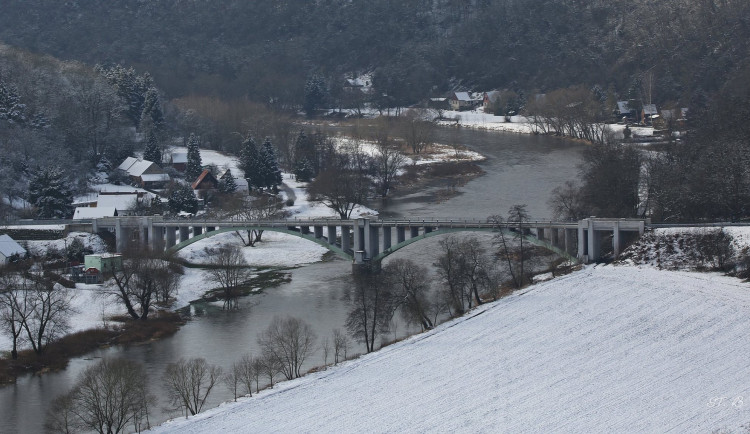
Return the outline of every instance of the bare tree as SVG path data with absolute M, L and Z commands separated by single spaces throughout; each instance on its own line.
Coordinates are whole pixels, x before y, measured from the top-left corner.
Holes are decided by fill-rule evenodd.
M 220 367 L 208 364 L 204 358 L 194 358 L 189 360 L 181 359 L 175 363 L 170 363 L 166 368 L 163 381 L 171 403 L 177 408 L 184 408 L 185 416 L 198 414 L 202 409 L 206 400 L 216 383 L 221 377 L 222 371 Z
M 368 353 L 374 351 L 376 337 L 387 332 L 393 313 L 393 299 L 390 285 L 383 281 L 382 277 L 377 275 L 374 271 L 366 271 L 355 277 L 354 288 L 352 296 L 352 307 L 347 317 L 346 326 L 350 334 L 357 340 L 365 343 Z
M 262 357 L 253 357 L 251 361 L 252 367 L 252 378 L 256 385 L 256 392 L 259 392 L 259 383 L 261 375 L 264 373 L 264 362 Z
M 411 148 L 413 153 L 418 154 L 422 152 L 426 146 L 432 142 L 432 138 L 434 134 L 435 124 L 421 118 L 417 112 L 413 110 L 409 110 L 400 120 L 399 131 L 401 136 L 409 147 Z
M 324 358 L 324 366 L 328 367 L 328 358 L 331 351 L 331 345 L 330 341 L 328 337 L 325 337 L 322 344 L 321 343 L 321 348 L 323 352 Z
M 74 387 L 69 393 L 58 398 L 52 410 L 48 415 L 48 426 L 56 431 L 70 432 L 81 430 L 92 430 L 104 434 L 125 432 L 129 423 L 137 433 L 148 426 L 148 410 L 154 399 L 148 392 L 147 376 L 141 364 L 123 359 L 103 359 L 98 363 L 87 368 L 79 377 Z
M 69 316 L 74 311 L 71 304 L 74 294 L 68 289 L 36 277 L 32 279 L 22 279 L 31 286 L 23 290 L 31 292 L 26 295 L 30 308 L 23 324 L 29 341 L 35 353 L 41 354 L 49 343 L 66 333 L 69 328 Z
M 288 380 L 300 377 L 302 366 L 309 356 L 314 352 L 316 336 L 309 324 L 295 317 L 282 318 L 276 315 L 263 333 L 258 336 L 258 342 L 264 353 L 271 359 L 277 361 L 281 372 Z
M 11 357 L 14 361 L 18 356 L 17 348 L 22 338 L 22 335 L 26 321 L 31 312 L 32 308 L 29 292 L 18 288 L 22 277 L 17 273 L 13 273 L 7 268 L 1 268 L 0 273 L 0 318 L 2 330 L 10 337 L 12 342 Z
M 492 273 L 492 264 L 485 250 L 477 238 L 472 237 L 465 239 L 459 239 L 455 237 L 450 237 L 440 242 L 443 253 L 438 259 L 437 263 L 439 276 L 441 276 L 448 291 L 449 296 L 458 312 L 472 308 L 473 304 L 482 304 L 481 294 L 491 291 L 496 282 Z
M 394 296 L 404 317 L 408 322 L 418 324 L 424 329 L 429 329 L 433 327 L 433 323 L 430 317 L 430 304 L 427 298 L 427 293 L 429 289 L 428 281 L 424 278 L 428 275 L 426 267 L 420 266 L 410 259 L 395 259 L 388 264 L 384 269 L 384 273 L 390 276 L 394 289 Z
M 338 364 L 340 360 L 341 361 L 346 360 L 349 343 L 349 339 L 347 335 L 337 328 L 333 330 L 333 344 L 334 360 L 334 364 Z
M 147 320 L 151 308 L 158 298 L 167 299 L 176 290 L 178 283 L 178 277 L 172 268 L 173 266 L 165 258 L 158 255 L 148 256 L 143 252 L 131 254 L 124 260 L 122 269 L 111 272 L 112 283 L 109 287 L 110 293 L 124 305 L 129 315 L 134 319 Z
M 380 136 L 377 142 L 377 152 L 375 156 L 376 166 L 376 181 L 381 196 L 385 198 L 394 183 L 399 170 L 403 167 L 405 161 L 405 157 L 400 151 L 397 145 L 393 143 L 387 136 Z
M 358 205 L 365 204 L 370 188 L 370 182 L 365 173 L 356 169 L 337 167 L 331 167 L 320 173 L 308 188 L 308 194 L 311 200 L 318 201 L 339 214 L 341 219 L 349 219 L 354 208 Z
M 210 267 L 207 272 L 219 286 L 223 289 L 224 309 L 230 309 L 239 307 L 237 302 L 239 287 L 249 278 L 249 265 L 240 248 L 234 245 L 226 245 L 219 248 L 217 252 L 211 256 Z
M 268 378 L 270 387 L 273 387 L 274 383 L 274 379 L 276 375 L 280 373 L 282 368 L 280 359 L 276 357 L 272 352 L 264 351 L 263 355 L 258 359 L 258 368 L 257 372 L 261 372 L 265 374 Z M 256 390 L 257 388 L 257 383 L 258 377 L 256 377 Z
M 253 221 L 262 221 L 285 218 L 287 214 L 283 209 L 283 203 L 278 196 L 264 194 L 256 198 L 248 198 L 240 201 L 241 207 L 235 211 L 237 217 L 241 219 Z M 246 232 L 246 237 L 242 235 L 241 231 L 236 232 L 240 237 L 245 245 L 253 248 L 257 243 L 262 241 L 263 230 L 255 229 L 248 229 Z
M 252 396 L 252 387 L 254 376 L 253 358 L 249 354 L 245 354 L 241 359 L 233 363 L 231 370 L 222 378 L 225 384 L 233 393 L 235 402 L 238 396 L 242 394 Z M 240 392 L 244 390 L 244 393 Z
M 529 221 L 529 216 L 526 210 L 526 205 L 513 205 L 509 211 L 507 220 L 499 215 L 491 216 L 488 221 L 493 222 L 496 226 L 498 230 L 494 240 L 499 249 L 498 253 L 498 257 L 507 264 L 508 272 L 515 287 L 520 288 L 524 286 L 529 280 L 529 276 L 527 276 L 527 263 L 531 258 L 533 251 L 529 247 L 525 239 L 526 229 L 525 224 Z M 509 238 L 507 231 L 513 233 Z

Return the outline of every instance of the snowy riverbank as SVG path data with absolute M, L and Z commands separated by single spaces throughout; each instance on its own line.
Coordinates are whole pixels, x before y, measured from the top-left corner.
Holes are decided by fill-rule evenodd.
M 750 365 L 744 362 L 750 343 L 744 324 L 750 312 L 750 285 L 733 278 L 716 275 L 624 266 L 589 266 L 578 272 L 531 287 L 502 300 L 480 307 L 466 316 L 356 360 L 288 382 L 237 403 L 228 403 L 187 420 L 181 418 L 156 428 L 155 432 L 195 433 L 225 431 L 238 432 L 504 432 L 707 432 L 723 428 L 736 429 L 750 421 L 750 405 L 742 400 L 750 396 Z

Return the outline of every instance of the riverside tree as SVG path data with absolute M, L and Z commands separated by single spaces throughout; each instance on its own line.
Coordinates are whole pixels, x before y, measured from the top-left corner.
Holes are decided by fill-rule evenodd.
M 147 320 L 152 306 L 157 300 L 166 301 L 176 291 L 179 280 L 179 276 L 175 271 L 172 264 L 164 257 L 158 255 L 148 256 L 141 252 L 127 252 L 121 269 L 112 271 L 110 275 L 111 282 L 108 288 L 110 295 L 123 304 L 132 319 Z
M 351 308 L 347 317 L 346 324 L 347 330 L 357 341 L 365 343 L 367 352 L 374 352 L 376 338 L 382 334 L 388 332 L 393 314 L 394 299 L 390 283 L 385 281 L 372 270 L 366 270 L 355 278 L 351 301 Z
M 248 267 L 249 265 L 240 248 L 234 245 L 226 245 L 219 248 L 217 252 L 212 255 L 210 263 L 211 267 L 208 270 L 209 274 L 217 284 L 221 287 L 222 297 L 224 300 L 223 309 L 234 309 L 239 307 L 238 300 L 240 287 L 248 278 L 250 274 Z
M 300 377 L 303 364 L 315 351 L 316 335 L 309 324 L 298 318 L 289 316 L 284 318 L 275 316 L 264 332 L 258 336 L 258 344 L 262 349 L 264 356 L 277 366 L 282 374 L 289 380 Z
M 210 393 L 216 384 L 222 377 L 222 368 L 212 365 L 202 358 L 194 358 L 189 360 L 181 359 L 175 363 L 170 363 L 166 368 L 164 373 L 163 382 L 171 403 L 178 409 L 183 409 L 186 417 L 200 413 Z
M 133 430 L 137 432 L 149 428 L 148 419 L 149 408 L 156 399 L 148 392 L 147 376 L 142 364 L 124 359 L 103 359 L 80 374 L 72 390 L 68 393 L 57 398 L 47 418 L 47 428 L 55 432 L 73 432 L 91 430 L 103 434 L 114 434 Z

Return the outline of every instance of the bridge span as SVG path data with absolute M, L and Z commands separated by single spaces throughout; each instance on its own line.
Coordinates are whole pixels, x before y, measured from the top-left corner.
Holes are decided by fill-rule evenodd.
M 624 244 L 624 236 L 630 233 L 634 237 L 642 235 L 648 224 L 646 220 L 590 218 L 575 222 L 532 221 L 499 223 L 467 219 L 413 219 L 384 220 L 371 218 L 361 218 L 349 220 L 331 219 L 242 220 L 236 219 L 213 220 L 209 219 L 165 219 L 159 216 L 147 217 L 118 217 L 95 219 L 86 222 L 76 221 L 77 226 L 89 224 L 91 232 L 96 233 L 102 230 L 114 232 L 117 251 L 123 251 L 135 244 L 155 250 L 176 251 L 195 242 L 224 232 L 251 229 L 286 233 L 316 242 L 357 265 L 380 260 L 401 248 L 425 238 L 447 233 L 503 231 L 516 234 L 520 232 L 532 243 L 544 247 L 570 259 L 585 263 L 595 261 L 601 257 L 601 246 L 605 237 L 611 237 L 611 245 L 614 256 L 618 256 Z

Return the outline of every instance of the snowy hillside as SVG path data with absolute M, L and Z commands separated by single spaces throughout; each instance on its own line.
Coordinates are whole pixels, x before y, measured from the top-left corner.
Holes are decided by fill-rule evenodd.
M 750 312 L 750 286 L 735 279 L 717 275 L 655 270 L 651 268 L 603 266 L 590 268 L 538 285 L 496 303 L 475 310 L 472 314 L 370 355 L 296 381 L 281 383 L 272 390 L 207 412 L 189 420 L 179 419 L 157 428 L 157 432 L 484 432 L 708 432 L 724 428 L 738 430 L 750 420 L 750 338 L 746 327 Z

